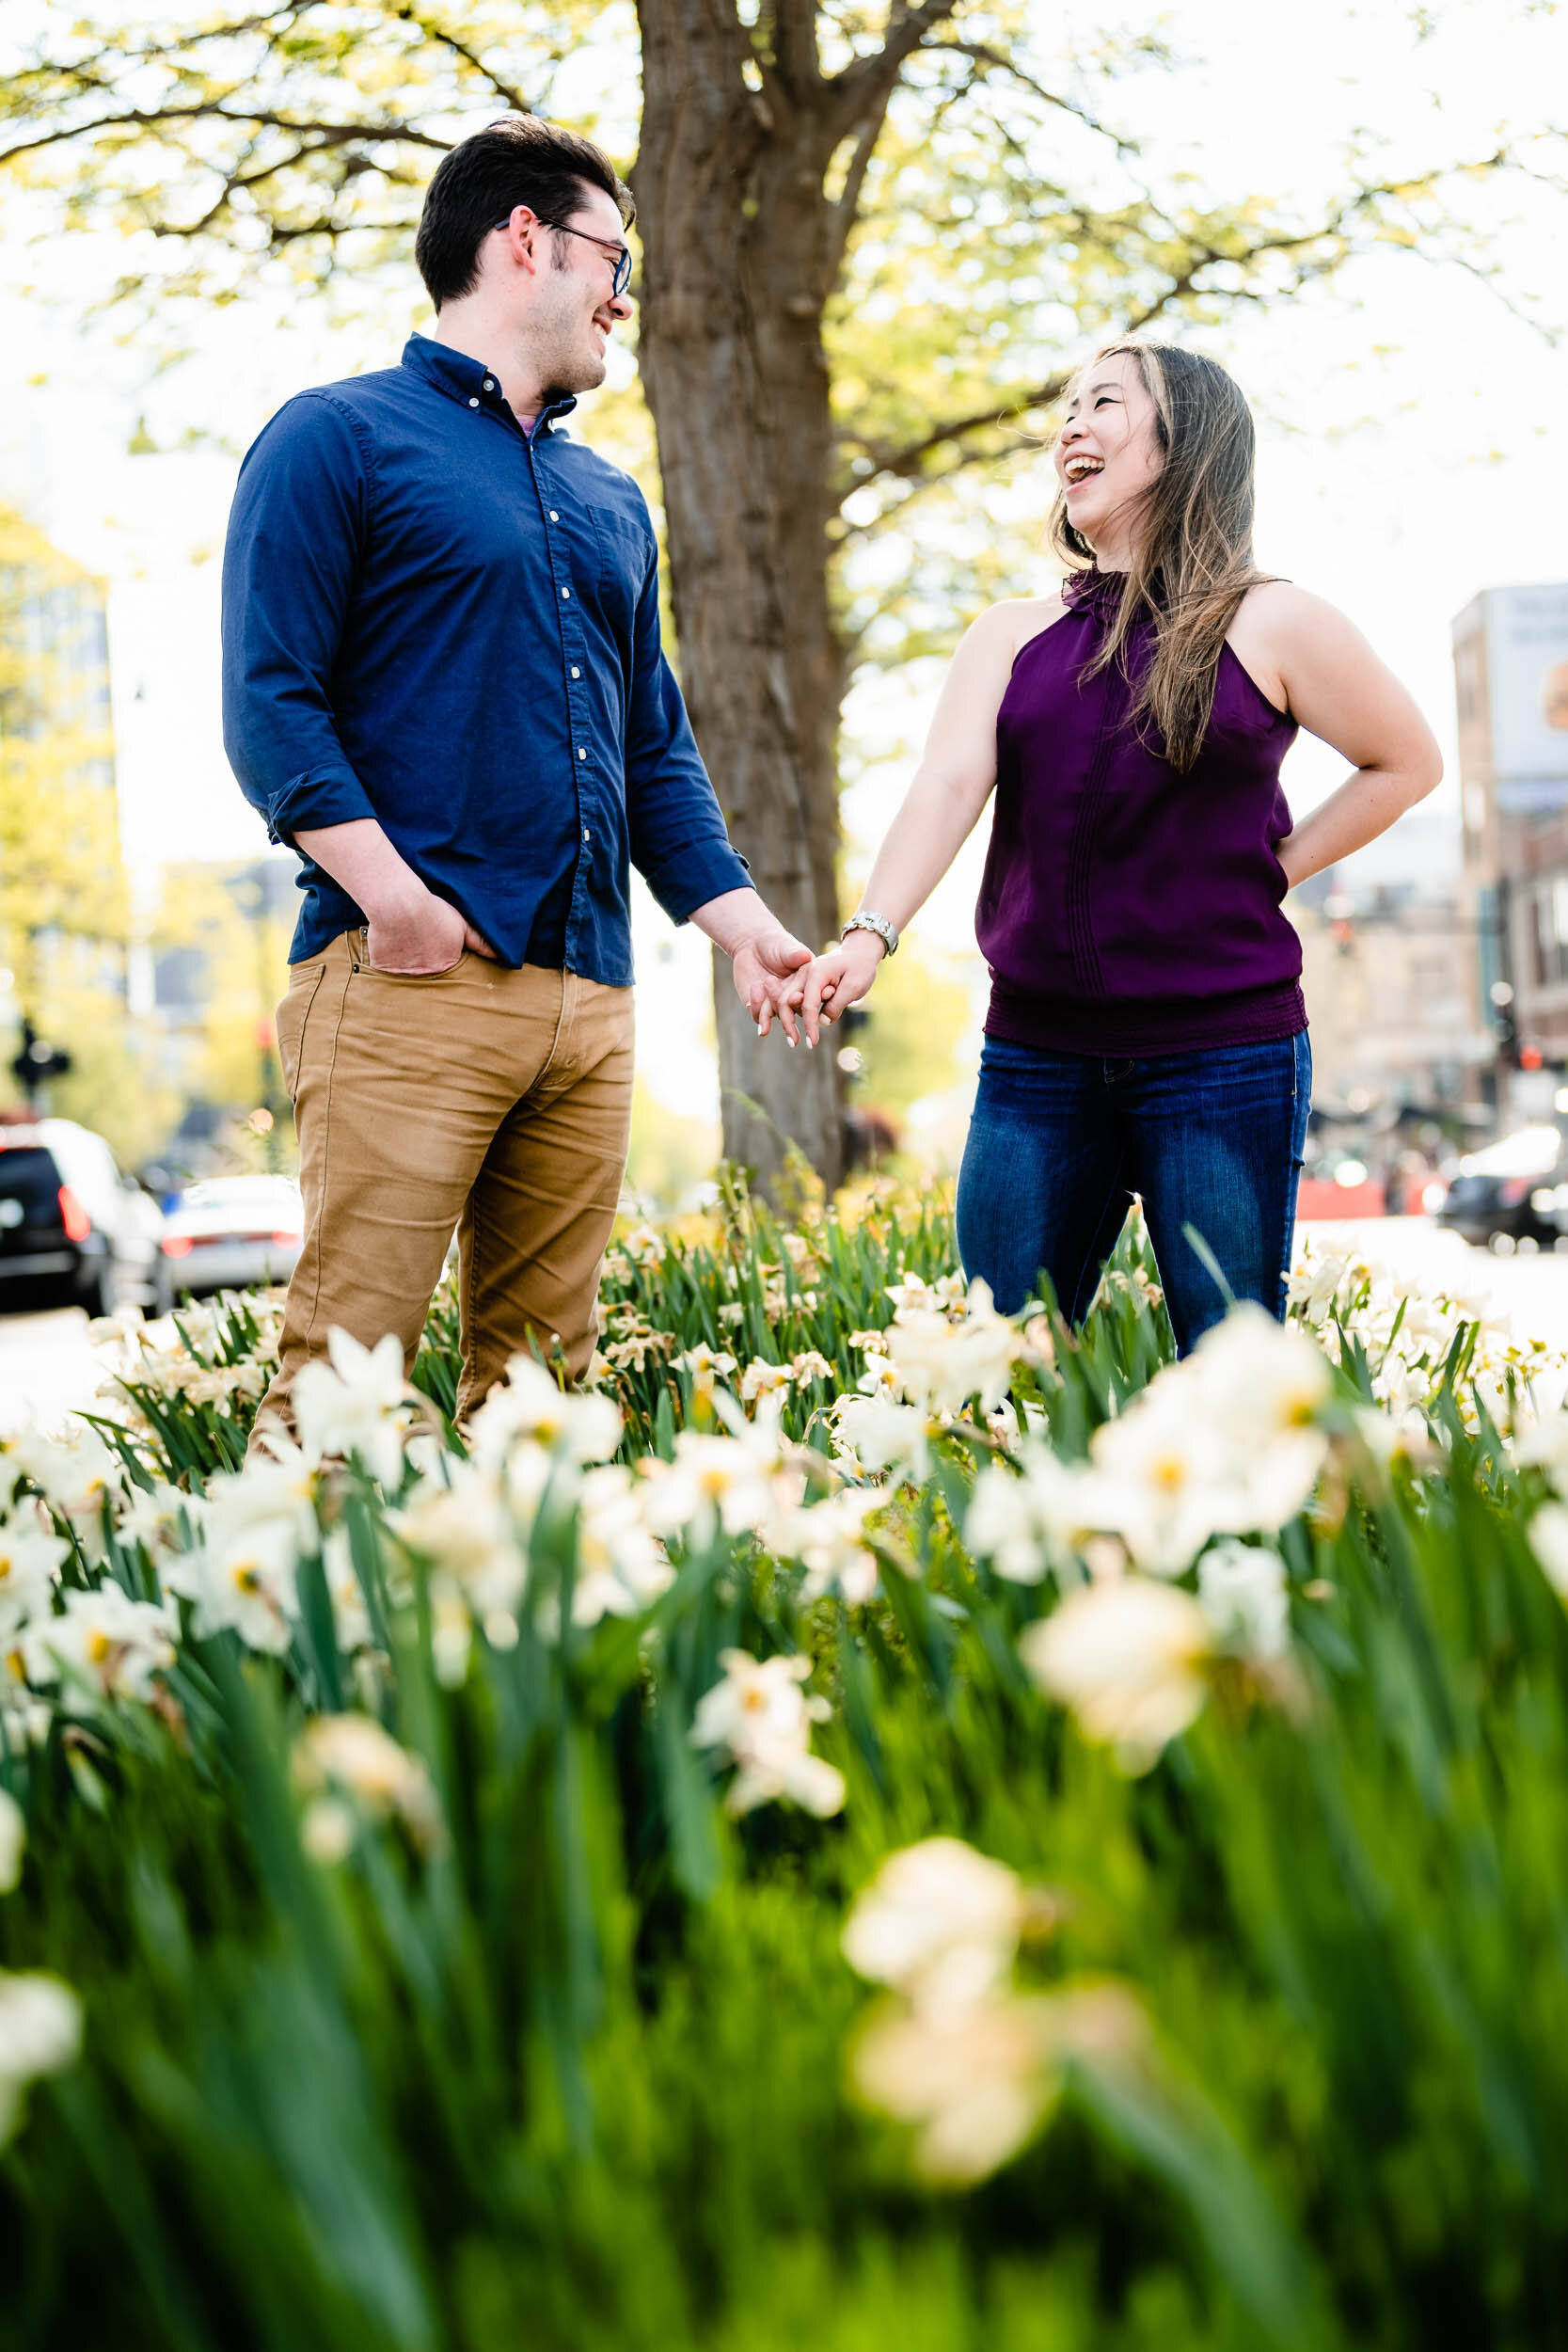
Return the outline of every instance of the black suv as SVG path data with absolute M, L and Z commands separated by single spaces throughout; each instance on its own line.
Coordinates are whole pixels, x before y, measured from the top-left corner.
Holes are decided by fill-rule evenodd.
M 32 1123 L 0 1125 L 0 1307 L 76 1303 L 92 1314 L 111 1313 L 133 1294 L 150 1290 L 154 1277 L 161 1214 L 132 1178 L 121 1173 L 104 1138 L 67 1120 L 45 1118 Z

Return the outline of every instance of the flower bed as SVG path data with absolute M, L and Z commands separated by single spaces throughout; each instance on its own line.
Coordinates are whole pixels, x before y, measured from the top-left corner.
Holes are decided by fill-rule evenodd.
M 453 1309 L 438 1299 L 409 1394 L 394 1350 L 342 1343 L 298 1386 L 296 1438 L 239 1467 L 276 1339 L 276 1300 L 228 1300 L 166 1327 L 108 1334 L 104 1415 L 69 1440 L 24 1437 L 0 1454 L 0 2114 L 12 2286 L 0 2342 L 231 2347 L 841 2347 L 1543 2344 L 1557 2341 L 1568 2102 L 1560 1890 L 1568 1805 L 1568 1431 L 1561 1364 L 1461 1299 L 1404 1300 L 1361 1262 L 1304 1263 L 1289 1328 L 1239 1310 L 1181 1366 L 1134 1240 L 1078 1335 L 1042 1305 L 1010 1324 L 957 1277 L 946 1209 L 875 1198 L 784 1230 L 732 1191 L 716 1218 L 676 1236 L 627 1233 L 608 1265 L 596 1388 L 575 1396 L 523 1361 L 455 1443 Z

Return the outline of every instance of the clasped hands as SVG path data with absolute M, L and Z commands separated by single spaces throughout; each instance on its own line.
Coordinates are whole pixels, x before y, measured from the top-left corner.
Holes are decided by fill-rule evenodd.
M 742 984 L 741 956 L 736 957 L 736 984 L 756 1022 L 759 1038 L 768 1036 L 775 1016 L 792 1048 L 803 1029 L 808 1046 L 815 1047 L 821 1032 L 868 992 L 886 949 L 877 934 L 859 930 L 816 957 L 782 930 L 776 936 L 783 952 L 764 966 L 760 961 L 752 991 Z

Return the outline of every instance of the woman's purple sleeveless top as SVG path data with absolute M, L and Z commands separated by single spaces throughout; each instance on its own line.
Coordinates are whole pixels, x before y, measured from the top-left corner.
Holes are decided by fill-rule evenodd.
M 1212 720 L 1196 762 L 1185 775 L 1137 736 L 1129 717 L 1133 692 L 1117 661 L 1091 678 L 1083 675 L 1113 620 L 1120 580 L 1090 572 L 1066 583 L 1067 612 L 1021 649 L 998 714 L 998 770 L 992 834 L 976 913 L 976 934 L 993 978 L 987 1033 L 1049 1050 L 1134 1057 L 1288 1038 L 1306 1027 L 1299 938 L 1280 909 L 1287 883 L 1273 846 L 1292 829 L 1278 771 L 1297 727 L 1262 694 L 1227 644 L 1220 659 Z M 1135 624 L 1126 652 L 1134 677 L 1150 654 L 1151 623 Z

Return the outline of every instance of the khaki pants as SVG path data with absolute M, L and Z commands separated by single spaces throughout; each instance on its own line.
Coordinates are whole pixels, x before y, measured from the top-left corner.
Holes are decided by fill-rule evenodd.
M 280 1366 L 261 1409 L 286 1412 L 287 1390 L 304 1360 L 325 1354 L 327 1330 L 336 1324 L 368 1345 L 393 1331 L 411 1369 L 430 1301 L 456 1229 L 459 1235 L 464 1359 L 458 1415 L 479 1403 L 515 1352 L 563 1355 L 568 1376 L 581 1377 L 594 1350 L 597 1281 L 619 1196 L 628 1140 L 633 1063 L 633 992 L 532 966 L 510 970 L 468 951 L 443 974 L 397 977 L 370 968 L 360 930 L 294 967 L 276 1021 L 280 1062 L 296 1115 L 306 1234 L 284 1312 Z

